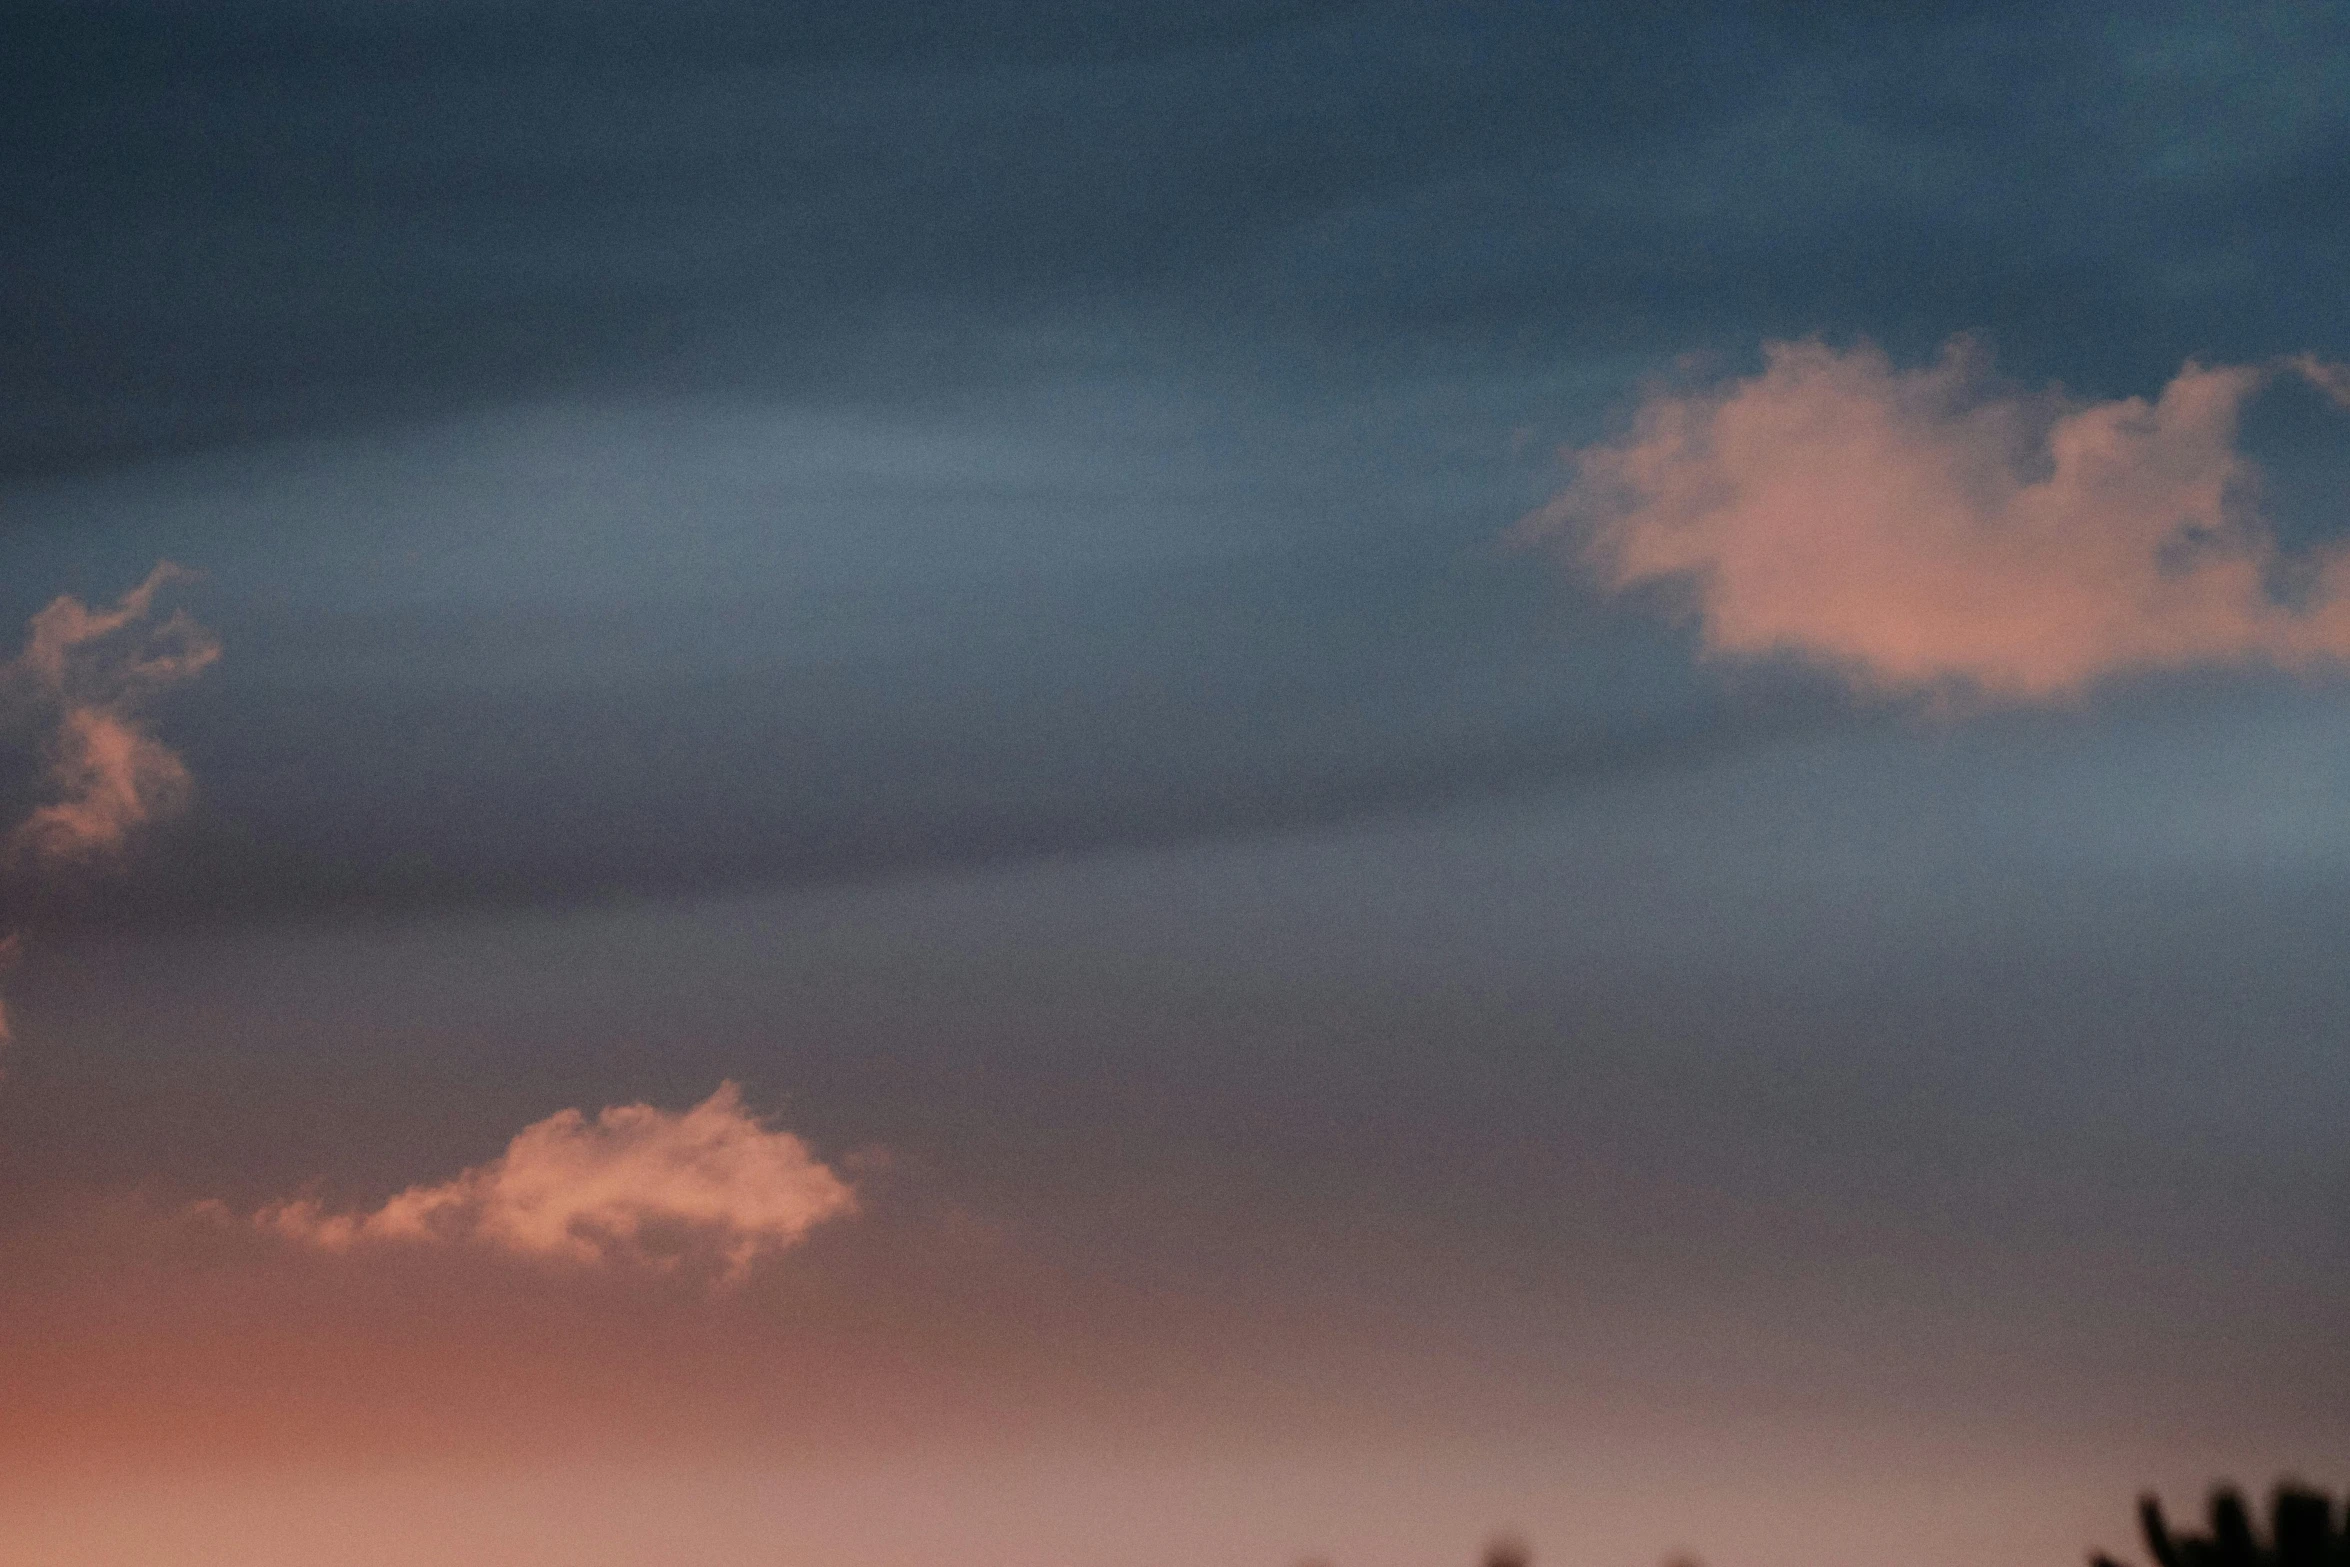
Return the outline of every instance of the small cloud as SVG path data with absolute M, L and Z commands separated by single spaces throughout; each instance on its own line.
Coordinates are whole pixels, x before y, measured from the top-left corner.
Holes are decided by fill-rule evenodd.
M 21 715 L 30 714 L 52 729 L 46 743 L 47 775 L 59 798 L 39 807 L 10 834 L 14 854 L 51 862 L 73 862 L 119 852 L 133 829 L 183 808 L 192 790 L 188 772 L 178 756 L 148 732 L 137 711 L 151 696 L 194 677 L 220 657 L 219 643 L 180 611 L 158 621 L 152 616 L 157 590 L 190 574 L 165 561 L 109 609 L 94 611 L 73 596 L 61 596 L 33 617 L 24 649 L 0 670 L 0 682 Z
M 2350 371 L 2306 357 L 2267 367 L 2186 365 L 2157 398 L 2085 403 L 1987 389 L 1979 358 L 1954 342 L 1931 367 L 1904 371 L 1868 345 L 1845 351 L 1806 341 L 1766 345 L 1762 374 L 1697 392 L 1655 391 L 1643 401 L 1628 439 L 1571 453 L 1577 475 L 1567 491 L 1521 526 L 1525 536 L 1563 538 L 1580 565 L 1611 591 L 1661 584 L 1684 596 L 1711 655 L 1751 658 L 1795 654 L 1875 690 L 2025 702 L 2074 700 L 2101 678 L 2138 671 L 2259 662 L 2297 671 L 2350 659 L 2350 545 L 2322 546 L 2297 562 L 2309 591 L 2287 604 L 2271 592 L 2284 562 L 2273 530 L 2257 512 L 2258 471 L 2236 447 L 2237 415 L 2250 394 L 2283 369 L 2350 403 Z
M 605 1108 L 592 1120 L 570 1108 L 518 1132 L 501 1157 L 433 1185 L 411 1187 L 372 1211 L 336 1214 L 307 1199 L 276 1203 L 252 1216 L 255 1227 L 333 1253 L 375 1243 L 482 1245 L 516 1255 L 594 1265 L 630 1263 L 668 1270 L 694 1254 L 715 1257 L 724 1283 L 738 1282 L 760 1257 L 796 1246 L 814 1226 L 858 1210 L 854 1189 L 791 1133 L 769 1129 L 743 1108 L 739 1087 L 729 1080 L 704 1102 L 678 1113 L 638 1104 Z
M 146 729 L 137 711 L 149 697 L 195 676 L 221 656 L 218 642 L 180 611 L 158 621 L 153 618 L 155 596 L 166 584 L 192 575 L 169 562 L 162 562 L 109 609 L 94 611 L 73 595 L 59 596 L 32 618 L 21 653 L 0 666 L 0 717 L 11 729 L 42 729 L 47 775 L 57 798 L 38 807 L 8 833 L 5 870 L 20 871 L 28 861 L 46 867 L 76 867 L 121 853 L 133 829 L 184 808 L 193 790 L 182 760 Z M 0 971 L 13 965 L 20 947 L 13 932 L 0 940 Z M 0 1045 L 11 1038 L 5 1008 L 0 1005 Z

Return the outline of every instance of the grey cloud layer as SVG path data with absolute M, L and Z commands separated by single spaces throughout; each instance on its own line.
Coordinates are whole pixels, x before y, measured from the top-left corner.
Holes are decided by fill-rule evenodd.
M 16 559 L 26 581 L 83 583 L 200 540 L 211 576 L 201 609 L 239 657 L 173 715 L 207 807 L 95 906 L 25 908 L 22 919 L 547 899 L 889 873 L 932 865 L 1273 827 L 1670 759 L 1790 718 L 1698 687 L 1657 632 L 1560 626 L 1549 574 L 1495 544 L 1551 467 L 1538 448 L 1512 460 L 1505 431 L 1522 389 L 1368 399 L 1338 417 L 1234 395 L 1097 378 L 982 410 L 800 413 L 747 402 L 620 402 L 23 489 Z M 1451 454 L 1421 469 L 1396 437 L 1449 422 Z
M 1897 32 L 1864 8 L 1766 25 L 1742 7 L 1673 6 L 1635 26 L 1541 7 L 898 7 L 854 24 L 798 7 L 20 8 L 0 49 L 27 156 L 0 183 L 9 289 L 2 460 L 19 471 L 390 412 L 415 413 L 567 385 L 689 379 L 895 399 L 1023 372 L 999 337 L 1006 322 L 1122 323 L 1162 334 L 1157 354 L 1268 353 L 1285 374 L 1379 376 L 1430 353 L 1542 358 L 1632 343 L 1651 351 L 1852 328 L 1914 351 L 1963 326 L 1999 334 L 2020 374 L 2144 379 L 2192 352 L 2245 360 L 2339 339 L 2350 224 L 2331 200 L 2350 154 L 2350 32 L 2334 12 L 2271 11 L 2225 23 L 2132 10 L 2130 27 L 2018 8 Z
M 2155 393 L 2182 361 L 2350 356 L 2350 217 L 2325 194 L 2350 179 L 2350 35 L 2332 12 L 2060 17 L 1993 8 L 1903 32 L 1866 7 L 1763 22 L 1747 9 L 1681 6 L 1634 25 L 1540 8 L 898 7 L 862 18 L 714 3 L 692 7 L 38 6 L 11 11 L 0 71 L 33 156 L 0 174 L 0 470 L 14 593 L 113 585 L 165 555 L 214 572 L 205 614 L 241 655 L 175 722 L 208 806 L 97 914 L 555 898 L 820 877 L 1272 827 L 1665 763 L 1850 716 L 1820 685 L 1693 676 L 1685 640 L 1562 590 L 1497 540 L 1558 483 L 1544 452 L 1601 441 L 1645 372 L 1685 349 L 1742 367 L 1763 335 L 1866 333 L 1912 364 L 1955 329 L 1983 330 L 2013 376 L 2095 401 Z M 2337 526 L 2315 481 L 2277 520 L 2288 549 Z M 234 443 L 316 426 L 345 432 L 320 446 Z M 186 467 L 132 460 L 224 442 Z M 2283 490 L 2325 463 L 2271 463 Z

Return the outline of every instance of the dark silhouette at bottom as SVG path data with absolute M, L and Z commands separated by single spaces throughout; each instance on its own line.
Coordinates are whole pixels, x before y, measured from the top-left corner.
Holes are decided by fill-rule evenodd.
M 1481 1559 L 1482 1567 L 1532 1567 L 1532 1550 L 1523 1539 L 1514 1535 L 1499 1535 L 1490 1540 L 1483 1551 Z
M 2209 1533 L 2172 1535 L 2157 1498 L 2149 1494 L 2140 1500 L 2139 1518 L 2146 1545 L 2157 1567 L 2350 1567 L 2350 1523 L 2328 1494 L 2286 1481 L 2273 1492 L 2267 1540 L 2260 1539 L 2241 1493 L 2229 1486 L 2215 1490 L 2209 1503 Z M 2121 1567 L 2111 1557 L 2092 1552 L 2091 1567 Z

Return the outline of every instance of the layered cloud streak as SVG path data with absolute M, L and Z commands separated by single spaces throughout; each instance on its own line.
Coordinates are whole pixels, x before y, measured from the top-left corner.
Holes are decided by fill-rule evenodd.
M 476 1244 L 514 1255 L 589 1264 L 636 1264 L 666 1270 L 698 1256 L 716 1260 L 722 1281 L 738 1282 L 761 1257 L 791 1248 L 818 1224 L 857 1211 L 854 1189 L 791 1133 L 769 1129 L 743 1106 L 738 1085 L 726 1081 L 704 1102 L 678 1113 L 639 1103 L 605 1108 L 592 1120 L 571 1108 L 522 1129 L 501 1156 L 439 1183 L 410 1187 L 371 1212 L 331 1213 L 309 1198 L 273 1204 L 252 1217 L 256 1227 L 318 1249 L 338 1252 L 373 1243 Z
M 1978 357 L 1956 342 L 1930 367 L 1904 371 L 1867 345 L 1847 351 L 1807 342 L 1768 344 L 1762 374 L 1706 390 L 1652 392 L 1626 439 L 1573 452 L 1573 484 L 1525 525 L 1529 534 L 1562 536 L 1581 565 L 1610 590 L 1664 583 L 1685 595 L 1710 654 L 1747 658 L 1791 654 L 1827 665 L 1869 689 L 2027 702 L 2074 699 L 2102 678 L 2138 671 L 2259 662 L 2299 670 L 2350 659 L 2350 545 L 2328 544 L 2289 559 L 2258 509 L 2259 470 L 2236 446 L 2238 417 L 2248 398 L 2274 375 L 2296 372 L 2340 401 L 2346 381 L 2340 368 L 2303 358 L 2278 367 L 2186 365 L 2157 398 L 2087 403 L 1990 389 Z

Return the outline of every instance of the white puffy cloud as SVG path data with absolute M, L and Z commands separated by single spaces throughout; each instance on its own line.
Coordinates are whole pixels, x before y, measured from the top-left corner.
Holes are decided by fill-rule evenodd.
M 737 1282 L 761 1256 L 794 1247 L 813 1226 L 857 1211 L 853 1188 L 789 1132 L 769 1129 L 743 1107 L 738 1086 L 726 1081 L 708 1099 L 682 1112 L 635 1104 L 605 1108 L 592 1119 L 571 1108 L 521 1130 L 500 1157 L 435 1184 L 411 1187 L 370 1212 L 330 1213 L 309 1198 L 276 1203 L 253 1216 L 257 1227 L 316 1248 L 337 1252 L 372 1243 L 474 1244 L 511 1253 L 595 1265 L 625 1262 L 667 1269 L 697 1255 L 716 1258 L 724 1280 Z

